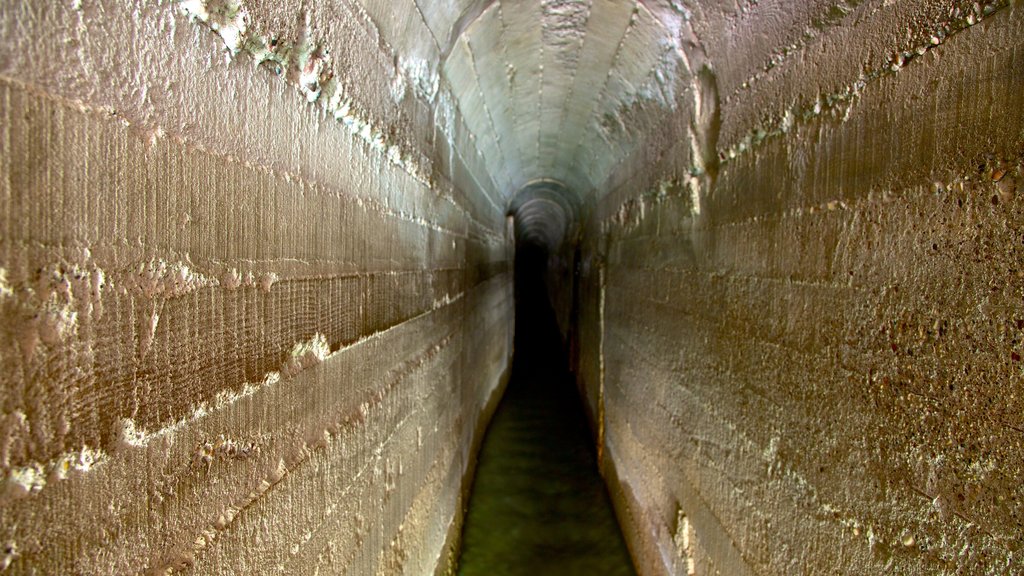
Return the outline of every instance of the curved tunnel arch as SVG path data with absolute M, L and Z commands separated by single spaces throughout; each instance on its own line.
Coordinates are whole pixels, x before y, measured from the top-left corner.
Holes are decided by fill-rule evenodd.
M 531 182 L 519 189 L 512 197 L 506 213 L 514 217 L 516 243 L 530 243 L 543 248 L 549 253 L 555 253 L 567 241 L 572 241 L 579 227 L 582 208 L 580 196 L 558 181 L 544 179 Z
M 444 20 L 438 15 L 438 67 L 442 89 L 448 91 L 471 142 L 474 156 L 468 168 L 478 182 L 492 183 L 499 195 L 514 194 L 541 179 L 559 181 L 592 204 L 610 190 L 610 178 L 621 160 L 639 151 L 650 134 L 672 124 L 664 121 L 670 115 L 691 113 L 692 102 L 682 94 L 692 88 L 691 67 L 703 62 L 698 42 L 690 32 L 687 12 L 667 3 L 638 0 L 611 2 L 496 0 L 459 0 L 451 3 Z

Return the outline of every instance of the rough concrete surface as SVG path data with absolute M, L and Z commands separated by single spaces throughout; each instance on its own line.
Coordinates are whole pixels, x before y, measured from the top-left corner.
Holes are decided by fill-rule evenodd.
M 3 153 L 0 238 L 2 354 L 0 456 L 4 478 L 0 509 L 1 567 L 18 574 L 213 573 L 428 573 L 449 562 L 446 546 L 459 519 L 461 488 L 483 412 L 502 382 L 511 351 L 512 299 L 504 210 L 453 188 L 449 178 L 432 167 L 438 138 L 423 94 L 392 101 L 392 81 L 372 83 L 395 72 L 390 53 L 362 17 L 331 11 L 329 17 L 299 3 L 246 3 L 244 18 L 224 2 L 85 2 L 8 3 L 0 9 L 4 39 L 0 45 L 0 130 Z M 300 48 L 257 66 L 255 55 L 228 45 L 231 21 L 248 34 L 274 30 L 279 48 L 315 43 L 338 51 L 350 109 L 312 97 Z
M 12 574 L 275 573 L 423 574 L 446 570 L 456 553 L 465 491 L 479 437 L 504 383 L 512 351 L 514 239 L 550 250 L 548 284 L 631 556 L 643 574 L 1021 574 L 1024 555 L 1024 216 L 1024 7 L 1017 0 L 433 0 L 12 0 L 0 6 L 0 569 Z
M 700 20 L 718 108 L 705 127 L 692 120 L 692 142 L 678 141 L 675 127 L 652 136 L 651 150 L 627 164 L 630 174 L 598 201 L 584 235 L 581 317 L 581 377 L 603 438 L 606 470 L 612 480 L 635 557 L 644 573 L 749 574 L 1024 574 L 1024 404 L 1024 299 L 1021 265 L 1024 225 L 1017 187 L 1024 176 L 1024 23 L 1021 7 L 960 5 L 905 3 L 871 3 L 809 15 L 788 34 L 774 27 L 757 33 L 756 49 L 741 31 L 774 6 L 765 2 L 730 21 Z M 700 130 L 718 131 L 712 165 L 701 157 Z M 773 55 L 765 35 L 781 46 Z

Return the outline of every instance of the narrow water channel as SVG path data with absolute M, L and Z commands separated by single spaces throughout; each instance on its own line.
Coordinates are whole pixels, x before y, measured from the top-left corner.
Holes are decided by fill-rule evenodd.
M 511 380 L 483 441 L 463 533 L 459 572 L 460 576 L 631 575 L 635 573 L 596 463 L 582 407 L 566 365 L 566 358 L 553 313 L 542 283 L 542 258 L 526 255 L 517 262 L 517 310 L 516 343 Z

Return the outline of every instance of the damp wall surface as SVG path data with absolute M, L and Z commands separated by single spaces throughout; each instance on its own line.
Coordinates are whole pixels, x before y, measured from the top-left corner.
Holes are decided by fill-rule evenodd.
M 485 417 L 501 391 L 511 352 L 512 285 L 505 215 L 485 190 L 452 184 L 476 160 L 455 151 L 460 116 L 442 104 L 435 71 L 394 58 L 369 16 L 347 3 L 259 2 L 7 2 L 0 9 L 0 566 L 8 574 L 428 574 L 450 565 L 461 516 L 463 484 Z
M 643 574 L 1016 574 L 1021 572 L 1024 289 L 1021 270 L 1024 131 L 1024 9 L 1017 0 L 757 0 L 284 0 L 24 0 L 0 6 L 0 566 L 11 574 L 276 573 L 424 574 L 447 567 L 457 538 L 460 502 L 481 426 L 500 391 L 512 349 L 512 231 L 551 250 L 547 282 L 591 418 L 601 460 L 634 561 Z M 506 220 L 521 194 L 531 207 Z
M 693 13 L 705 68 L 685 91 L 678 110 L 613 174 L 605 194 L 596 199 L 582 235 L 579 380 L 593 418 L 602 460 L 633 555 L 643 574 L 1024 574 L 1024 215 L 1024 13 L 1020 5 L 910 2 L 857 2 L 786 12 L 785 3 L 767 2 L 717 18 L 713 9 Z

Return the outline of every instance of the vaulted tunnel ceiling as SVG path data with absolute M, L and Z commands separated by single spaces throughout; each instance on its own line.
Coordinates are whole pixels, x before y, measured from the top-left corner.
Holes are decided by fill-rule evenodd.
M 448 89 L 483 163 L 484 174 L 473 174 L 478 182 L 490 181 L 508 203 L 516 192 L 539 180 L 562 183 L 559 190 L 585 198 L 601 188 L 615 168 L 637 145 L 645 123 L 680 105 L 680 86 L 687 86 L 689 60 L 683 42 L 692 37 L 687 23 L 691 13 L 677 0 L 466 0 L 412 1 L 408 7 L 397 7 L 392 0 L 364 0 L 363 5 L 397 57 L 429 62 L 440 77 L 443 91 Z M 435 106 L 444 106 L 445 98 L 437 99 Z

